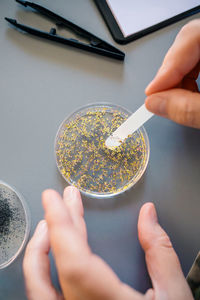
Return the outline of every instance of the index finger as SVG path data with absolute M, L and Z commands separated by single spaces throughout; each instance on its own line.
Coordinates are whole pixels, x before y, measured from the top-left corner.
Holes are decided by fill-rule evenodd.
M 199 62 L 200 58 L 200 20 L 194 20 L 189 23 L 183 27 L 177 36 L 174 43 L 169 50 L 165 57 L 161 67 L 158 72 L 156 76 L 146 89 L 146 95 L 148 95 L 168 89 L 174 87 L 181 82 L 183 78 L 195 68 Z
M 81 257 L 85 253 L 89 253 L 89 248 L 87 245 L 85 238 L 82 237 L 74 224 L 71 216 L 62 198 L 56 191 L 52 190 L 46 190 L 42 195 L 44 209 L 45 211 L 45 218 L 47 222 L 49 233 L 50 241 L 58 270 L 64 267 L 63 262 L 65 262 L 65 266 L 70 263 L 74 263 L 77 261 L 77 257 Z M 70 260 L 66 262 L 66 257 L 70 258 Z

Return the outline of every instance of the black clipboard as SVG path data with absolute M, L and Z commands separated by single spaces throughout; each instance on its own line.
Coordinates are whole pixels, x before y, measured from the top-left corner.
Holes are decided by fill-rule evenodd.
M 126 44 L 130 42 L 140 38 L 155 31 L 174 23 L 199 12 L 200 12 L 200 5 L 197 6 L 191 9 L 177 15 L 171 18 L 165 20 L 150 27 L 144 29 L 126 37 L 125 38 L 123 34 L 113 15 L 111 10 L 106 1 L 107 0 L 94 0 L 94 1 L 100 12 L 106 23 L 113 38 L 117 43 L 122 44 Z

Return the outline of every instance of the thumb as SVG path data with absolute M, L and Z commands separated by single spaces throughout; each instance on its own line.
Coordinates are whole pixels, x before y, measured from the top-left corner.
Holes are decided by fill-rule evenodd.
M 152 282 L 154 290 L 156 295 L 155 299 L 175 299 L 188 300 L 192 299 L 192 295 L 182 272 L 178 258 L 173 248 L 169 238 L 164 230 L 160 226 L 157 221 L 157 217 L 155 209 L 153 203 L 146 203 L 142 208 L 140 212 L 138 223 L 138 230 L 139 238 L 141 245 L 145 251 L 145 255 L 147 266 Z
M 145 104 L 148 110 L 156 114 L 170 119 L 175 122 L 183 125 L 192 127 L 196 128 L 200 128 L 200 94 L 185 90 L 181 89 L 173 89 L 157 93 L 151 95 L 146 98 Z

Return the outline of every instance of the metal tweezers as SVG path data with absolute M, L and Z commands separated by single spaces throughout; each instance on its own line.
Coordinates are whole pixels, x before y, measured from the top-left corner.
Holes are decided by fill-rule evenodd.
M 17 2 L 25 7 L 30 7 L 38 12 L 54 21 L 55 21 L 56 25 L 68 28 L 72 31 L 77 35 L 89 40 L 89 43 L 84 43 L 76 39 L 70 38 L 65 38 L 61 36 L 56 34 L 56 28 L 51 28 L 49 33 L 44 31 L 21 24 L 18 23 L 17 20 L 5 17 L 5 20 L 23 31 L 35 36 L 43 38 L 67 45 L 87 51 L 101 55 L 113 58 L 120 60 L 124 60 L 125 54 L 121 51 L 108 43 L 75 24 L 68 20 L 41 6 L 37 4 L 28 1 L 20 0 L 15 0 Z

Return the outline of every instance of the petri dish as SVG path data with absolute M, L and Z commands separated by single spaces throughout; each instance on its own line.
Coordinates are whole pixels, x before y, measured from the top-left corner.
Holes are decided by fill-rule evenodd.
M 30 214 L 26 203 L 22 196 L 12 187 L 4 182 L 0 180 L 0 269 L 4 268 L 11 264 L 19 255 L 22 251 L 27 241 L 29 235 L 30 229 Z
M 144 173 L 148 163 L 150 149 L 148 137 L 144 127 L 142 127 L 132 135 L 123 143 L 118 147 L 113 150 L 109 149 L 105 146 L 105 141 L 109 135 L 131 115 L 130 111 L 118 105 L 106 103 L 95 103 L 83 107 L 74 112 L 63 121 L 58 130 L 55 141 L 55 153 L 57 166 L 62 176 L 70 185 L 74 185 L 84 194 L 96 197 L 110 197 L 124 192 L 137 183 Z

